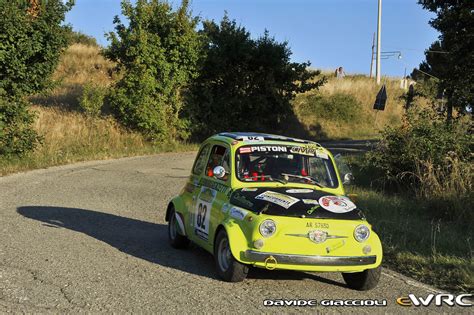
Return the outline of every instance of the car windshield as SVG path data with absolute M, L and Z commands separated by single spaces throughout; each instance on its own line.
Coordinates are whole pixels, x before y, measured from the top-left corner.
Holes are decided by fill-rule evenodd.
M 236 157 L 236 173 L 239 180 L 245 182 L 262 182 L 303 183 L 317 186 L 334 188 L 338 186 L 337 178 L 332 161 L 324 151 L 315 146 L 263 145 L 242 146 L 237 150 Z

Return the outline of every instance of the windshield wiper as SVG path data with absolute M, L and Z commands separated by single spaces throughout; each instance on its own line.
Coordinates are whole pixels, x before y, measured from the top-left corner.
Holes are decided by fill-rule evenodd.
M 324 186 L 317 181 L 317 180 L 312 177 L 308 176 L 298 175 L 293 174 L 281 173 L 281 175 L 291 177 L 302 179 L 305 179 L 310 181 L 314 184 L 322 188 L 325 188 L 325 186 Z

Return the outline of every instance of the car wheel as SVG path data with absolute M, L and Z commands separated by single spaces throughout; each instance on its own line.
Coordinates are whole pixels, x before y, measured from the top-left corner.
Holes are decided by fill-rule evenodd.
M 364 291 L 372 289 L 376 287 L 380 279 L 382 267 L 380 266 L 373 269 L 368 269 L 361 272 L 349 273 L 342 273 L 344 280 L 349 288 L 357 290 Z
M 230 249 L 230 246 L 227 234 L 225 230 L 221 230 L 217 235 L 214 248 L 214 255 L 217 272 L 220 277 L 224 280 L 230 282 L 240 282 L 244 280 L 247 276 L 249 268 L 248 266 L 237 261 L 233 256 Z
M 180 235 L 178 232 L 178 224 L 175 215 L 175 210 L 171 208 L 170 215 L 168 225 L 168 231 L 169 241 L 172 247 L 179 249 L 186 248 L 188 245 L 190 241 L 189 240 L 186 236 Z

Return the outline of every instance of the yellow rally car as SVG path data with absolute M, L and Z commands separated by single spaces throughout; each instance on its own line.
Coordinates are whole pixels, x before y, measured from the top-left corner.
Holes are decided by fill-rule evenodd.
M 244 280 L 251 266 L 269 269 L 283 269 L 320 272 L 341 272 L 347 285 L 353 289 L 367 290 L 376 286 L 381 274 L 382 247 L 379 238 L 358 208 L 345 194 L 341 179 L 330 152 L 317 143 L 309 141 L 274 135 L 253 133 L 220 133 L 204 141 L 194 163 L 190 177 L 180 194 L 169 203 L 165 217 L 169 224 L 169 241 L 174 248 L 185 248 L 191 241 L 214 254 L 218 276 L 227 281 L 235 282 Z

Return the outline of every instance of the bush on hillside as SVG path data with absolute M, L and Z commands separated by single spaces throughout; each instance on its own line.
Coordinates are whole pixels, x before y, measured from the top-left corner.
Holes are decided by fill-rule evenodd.
M 450 219 L 474 219 L 474 201 L 473 189 L 474 179 L 473 155 L 474 139 L 472 132 L 473 123 L 467 116 L 448 125 L 443 118 L 428 110 L 421 110 L 415 107 L 406 114 L 404 127 L 400 128 L 387 127 L 382 134 L 382 139 L 375 151 L 369 153 L 369 164 L 384 173 L 386 179 L 397 184 L 400 189 L 414 192 L 417 196 L 431 201 L 433 207 L 430 215 L 446 217 Z
M 195 138 L 201 139 L 218 132 L 229 130 L 243 130 L 277 132 L 288 129 L 287 125 L 294 123 L 292 119 L 294 115 L 290 102 L 296 94 L 317 88 L 323 84 L 324 80 L 317 81 L 313 79 L 321 72 L 308 70 L 309 63 L 298 63 L 290 61 L 291 51 L 287 42 L 278 42 L 266 32 L 259 38 L 253 39 L 247 30 L 225 16 L 219 24 L 212 21 L 207 21 L 203 23 L 202 35 L 204 51 L 202 55 L 200 72 L 191 89 L 190 97 L 191 101 L 186 110 L 187 117 L 192 120 L 192 131 Z
M 0 97 L 0 156 L 5 155 L 15 155 L 20 156 L 34 149 L 36 145 L 40 142 L 40 139 L 31 127 L 35 117 L 28 109 L 29 104 L 20 98 L 14 98 Z
M 50 86 L 50 79 L 59 61 L 60 54 L 67 45 L 67 37 L 68 27 L 63 25 L 65 14 L 73 5 L 69 2 L 64 4 L 62 0 L 50 0 L 42 3 L 23 1 L 1 1 L 0 2 L 0 155 L 23 154 L 33 149 L 39 139 L 31 126 L 34 117 L 28 112 L 28 104 L 25 100 L 26 96 L 37 93 Z
M 98 116 L 101 112 L 101 110 L 104 104 L 104 100 L 107 92 L 106 88 L 99 85 L 89 82 L 84 85 L 82 93 L 79 98 L 78 101 L 80 109 L 88 115 L 93 116 Z
M 303 96 L 307 101 L 301 103 L 300 114 L 303 115 L 313 116 L 318 118 L 333 119 L 338 122 L 347 122 L 359 120 L 362 116 L 362 106 L 353 95 L 342 93 L 337 93 L 330 95 L 318 94 L 314 94 Z
M 95 37 L 90 36 L 78 31 L 73 31 L 71 30 L 68 34 L 68 41 L 70 45 L 75 44 L 82 44 L 88 46 L 99 47 L 99 46 Z
M 179 8 L 175 12 L 169 3 L 158 0 L 145 1 L 139 0 L 134 7 L 129 1 L 122 1 L 122 13 L 130 22 L 124 25 L 117 16 L 114 21 L 116 32 L 108 34 L 112 44 L 105 50 L 105 56 L 118 63 L 118 69 L 124 73 L 122 77 L 111 90 L 108 102 L 119 120 L 126 126 L 140 131 L 150 139 L 156 141 L 182 139 L 187 137 L 186 122 L 179 117 L 184 103 L 182 97 L 183 90 L 197 74 L 196 66 L 200 50 L 196 27 L 198 20 L 190 15 L 188 1 L 184 0 Z

